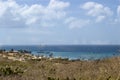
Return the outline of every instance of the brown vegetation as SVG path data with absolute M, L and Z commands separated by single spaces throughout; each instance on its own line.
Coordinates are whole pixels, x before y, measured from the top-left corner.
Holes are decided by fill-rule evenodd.
M 88 61 L 70 61 L 66 59 L 55 59 L 51 60 L 47 59 L 31 60 L 29 60 L 24 62 L 8 60 L 9 59 L 0 58 L 0 67 L 11 66 L 14 70 L 14 68 L 19 67 L 22 71 L 23 73 L 19 75 L 20 74 L 10 74 L 6 76 L 2 75 L 0 76 L 0 80 L 120 80 L 120 57 L 115 57 L 111 58 L 102 60 Z

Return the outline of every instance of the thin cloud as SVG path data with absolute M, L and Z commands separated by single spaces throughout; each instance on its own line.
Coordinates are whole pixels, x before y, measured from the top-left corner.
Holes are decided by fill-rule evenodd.
M 94 2 L 88 2 L 84 3 L 81 7 L 82 9 L 87 11 L 87 15 L 92 17 L 96 18 L 96 22 L 100 22 L 104 20 L 106 18 L 112 15 L 113 15 L 113 13 L 111 9 L 110 8 L 98 3 Z
M 70 29 L 78 28 L 82 28 L 83 27 L 88 26 L 88 25 L 90 22 L 90 20 L 78 19 L 74 17 L 70 17 L 66 19 L 65 23 L 68 24 Z

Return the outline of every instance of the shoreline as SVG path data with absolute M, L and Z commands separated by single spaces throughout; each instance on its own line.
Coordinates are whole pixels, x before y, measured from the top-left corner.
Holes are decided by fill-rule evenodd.
M 120 57 L 120 54 L 118 54 L 114 55 L 114 54 L 110 56 L 104 56 L 100 57 L 94 56 L 95 57 L 91 56 L 92 57 L 88 56 L 91 55 L 91 53 L 88 53 L 90 54 L 85 56 L 87 57 L 83 56 L 85 57 L 76 58 L 72 58 L 59 56 L 53 55 L 56 53 L 54 52 L 48 52 L 47 50 L 47 53 L 44 53 L 44 51 L 40 53 L 36 53 L 36 55 L 34 52 L 34 54 L 30 51 L 24 50 L 20 49 L 22 50 L 16 50 L 10 49 L 12 50 L 7 51 L 4 49 L 2 50 L 0 50 L 0 57 L 1 57 L 13 60 L 23 61 L 33 59 L 44 59 L 42 58 L 50 60 L 55 59 L 61 59 L 72 60 L 76 61 L 74 60 L 79 61 L 88 61 L 101 60 L 110 58 L 115 57 Z M 65 53 L 64 51 L 65 54 L 70 54 L 67 52 Z M 59 54 L 63 52 L 58 52 Z M 94 55 L 96 55 L 95 53 Z M 92 54 L 93 55 L 93 52 Z

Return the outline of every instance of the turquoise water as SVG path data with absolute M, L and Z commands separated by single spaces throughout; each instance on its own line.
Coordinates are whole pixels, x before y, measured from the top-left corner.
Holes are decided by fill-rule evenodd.
M 87 53 L 83 52 L 52 52 L 54 57 L 58 58 L 59 57 L 72 59 L 76 59 L 87 60 L 93 60 L 106 58 L 116 56 L 120 56 L 120 54 L 119 53 L 115 54 L 117 53 L 95 53 L 85 52 Z
M 88 60 L 101 59 L 110 57 L 115 56 L 120 56 L 120 45 L 43 45 L 45 46 L 38 45 L 24 46 L 26 45 L 22 46 L 1 46 L 0 49 L 4 49 L 8 50 L 12 49 L 17 50 L 23 49 L 21 50 L 27 50 L 32 52 L 32 54 L 37 55 L 42 55 L 49 56 L 51 52 L 52 54 L 53 52 L 53 57 L 59 57 L 73 59 L 77 59 Z M 44 53 L 38 53 L 41 51 L 45 52 L 44 51 L 46 52 Z M 47 52 L 49 53 L 46 53 Z
M 87 60 L 94 60 L 107 58 L 115 56 L 120 56 L 120 53 L 111 52 L 107 53 L 99 53 L 85 52 L 55 52 L 51 51 L 50 53 L 54 54 L 53 55 L 53 57 L 58 58 L 65 58 L 74 59 Z M 49 54 L 45 53 L 41 53 L 33 52 L 33 54 L 38 55 L 43 55 L 47 57 L 49 57 Z

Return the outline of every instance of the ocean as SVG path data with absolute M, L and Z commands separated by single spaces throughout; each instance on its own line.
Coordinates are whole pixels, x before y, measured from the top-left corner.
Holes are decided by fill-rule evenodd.
M 115 56 L 120 56 L 120 45 L 32 45 L 30 46 L 0 46 L 0 49 L 4 49 L 8 50 L 12 49 L 17 50 L 23 49 L 21 50 L 27 50 L 32 52 L 32 54 L 36 55 L 40 55 L 49 56 L 50 53 L 54 54 L 53 55 L 53 57 L 59 57 L 73 59 L 89 60 L 93 60 L 107 58 Z

